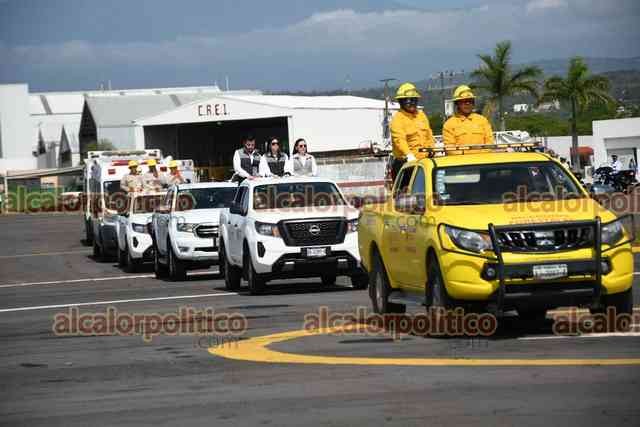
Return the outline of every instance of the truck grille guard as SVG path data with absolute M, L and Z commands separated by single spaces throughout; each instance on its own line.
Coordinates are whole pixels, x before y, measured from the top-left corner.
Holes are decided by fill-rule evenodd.
M 602 225 L 600 217 L 585 221 L 557 222 L 509 225 L 496 225 L 490 223 L 487 230 L 467 230 L 471 231 L 488 233 L 491 240 L 494 256 L 476 253 L 457 248 L 450 249 L 443 245 L 441 229 L 449 224 L 439 224 L 438 229 L 438 236 L 441 248 L 446 251 L 480 258 L 494 262 L 497 268 L 497 280 L 499 285 L 496 296 L 497 313 L 503 313 L 506 289 L 506 272 L 510 266 L 518 266 L 518 264 L 505 264 L 503 253 L 524 253 L 533 255 L 554 252 L 562 253 L 573 250 L 589 248 L 593 250 L 593 258 L 586 260 L 571 261 L 569 267 L 577 264 L 587 271 L 591 272 L 595 279 L 587 283 L 593 288 L 594 304 L 600 305 L 603 269 L 603 254 L 635 240 L 635 222 L 632 214 L 626 214 L 617 218 L 616 221 L 630 220 L 632 230 L 627 230 L 627 238 L 603 250 L 602 245 Z M 536 265 L 563 263 L 561 259 L 557 261 L 541 261 Z M 553 232 L 554 242 L 549 242 Z M 541 241 L 545 244 L 539 246 L 535 244 Z M 522 241 L 517 238 L 512 236 L 522 236 Z M 527 237 L 523 236 L 529 233 L 535 233 Z

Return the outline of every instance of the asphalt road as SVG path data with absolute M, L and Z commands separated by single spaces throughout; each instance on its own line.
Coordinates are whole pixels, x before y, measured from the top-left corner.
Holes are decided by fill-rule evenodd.
M 214 274 L 200 273 L 183 282 L 173 283 L 155 280 L 150 267 L 134 275 L 121 272 L 114 263 L 96 263 L 90 256 L 91 250 L 81 245 L 81 217 L 68 215 L 0 216 L 0 425 L 219 425 L 456 425 L 638 425 L 640 412 L 636 394 L 640 388 L 640 366 L 582 366 L 569 362 L 567 366 L 535 366 L 531 361 L 553 359 L 640 359 L 640 337 L 633 333 L 621 336 L 561 337 L 551 335 L 550 322 L 524 325 L 511 318 L 502 322 L 498 333 L 490 339 L 428 338 L 410 335 L 394 340 L 385 335 L 369 336 L 355 334 L 310 335 L 270 344 L 267 348 L 298 357 L 318 356 L 314 363 L 239 360 L 211 354 L 209 347 L 237 350 L 235 358 L 260 358 L 261 350 L 241 351 L 253 338 L 302 329 L 305 313 L 317 313 L 321 305 L 334 312 L 353 312 L 357 306 L 370 307 L 366 291 L 353 291 L 343 279 L 335 287 L 323 288 L 318 281 L 279 282 L 264 296 L 225 292 L 223 282 Z M 120 312 L 173 314 L 182 306 L 213 310 L 217 313 L 239 313 L 247 317 L 247 331 L 238 343 L 194 336 L 158 336 L 146 343 L 141 336 L 56 336 L 52 330 L 55 314 L 67 312 L 74 303 L 81 313 L 103 312 L 111 305 Z M 526 359 L 517 366 L 452 366 L 457 360 L 501 360 Z M 358 358 L 361 363 L 337 364 L 335 358 Z M 418 366 L 434 358 L 443 361 L 440 366 Z M 371 358 L 385 358 L 390 363 L 375 365 Z M 635 282 L 636 306 L 640 294 Z M 417 362 L 404 364 L 408 357 Z

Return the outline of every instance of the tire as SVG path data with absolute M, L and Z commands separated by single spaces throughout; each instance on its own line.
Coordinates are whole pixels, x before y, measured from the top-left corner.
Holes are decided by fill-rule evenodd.
M 129 250 L 128 247 L 125 253 L 126 259 L 126 271 L 130 273 L 136 273 L 139 269 L 141 262 L 142 261 L 138 259 L 134 259 L 131 255 Z
M 453 308 L 452 306 L 451 299 L 448 294 L 442 276 L 438 261 L 434 257 L 430 257 L 429 261 L 428 270 L 429 271 L 428 276 L 427 285 L 425 289 L 425 297 L 427 309 L 438 309 L 449 310 Z
M 106 257 L 103 248 L 100 247 L 97 242 L 97 239 L 94 239 L 93 244 L 93 256 L 96 261 L 101 263 L 106 261 Z
M 381 258 L 379 254 L 375 253 L 373 260 L 373 267 L 368 282 L 370 283 L 369 292 L 374 312 L 378 314 L 397 313 L 404 313 L 407 307 L 403 304 L 397 304 L 389 302 L 388 298 L 391 289 L 389 284 L 388 277 Z
M 186 280 L 186 270 L 183 262 L 176 257 L 170 242 L 167 242 L 168 264 L 168 276 L 171 281 L 181 281 Z
M 322 276 L 321 277 L 322 285 L 325 286 L 331 286 L 335 285 L 336 281 L 336 275 L 334 274 L 326 274 Z
M 85 221 L 85 239 L 83 243 L 86 246 L 92 246 L 93 242 L 93 238 L 92 233 L 90 229 L 90 225 Z
M 258 295 L 264 291 L 265 282 L 255 270 L 252 262 L 250 253 L 249 249 L 245 245 L 244 251 L 243 262 L 243 266 L 247 280 L 249 289 L 251 295 Z
M 119 267 L 126 270 L 128 261 L 127 256 L 128 255 L 125 251 L 121 250 L 118 245 L 117 252 L 117 259 L 118 267 Z
M 530 322 L 543 322 L 546 318 L 546 314 L 547 310 L 545 309 L 517 309 L 519 318 L 522 320 Z
M 603 311 L 606 313 L 607 309 L 611 307 L 615 309 L 617 315 L 625 314 L 632 315 L 633 313 L 633 299 L 632 286 L 628 290 L 623 292 L 609 295 L 603 295 L 602 298 Z
M 360 290 L 367 289 L 367 288 L 369 284 L 369 276 L 363 273 L 364 274 L 360 274 L 352 276 L 351 277 L 351 283 L 353 288 L 356 289 Z
M 167 268 L 160 261 L 160 255 L 157 247 L 156 245 L 154 252 L 154 269 L 155 277 L 158 279 L 162 279 L 166 278 L 167 274 Z
M 242 276 L 242 270 L 239 268 L 230 264 L 227 259 L 224 244 L 221 243 L 219 251 L 220 272 L 224 277 L 226 290 L 231 291 L 236 291 L 240 289 L 241 280 Z

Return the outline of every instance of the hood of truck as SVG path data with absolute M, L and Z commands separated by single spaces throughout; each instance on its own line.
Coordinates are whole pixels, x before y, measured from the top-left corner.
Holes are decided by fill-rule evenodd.
M 138 224 L 146 224 L 151 221 L 152 213 L 137 213 L 133 214 L 130 214 L 129 218 L 129 222 L 133 224 L 133 223 Z
M 220 212 L 225 209 L 219 208 L 215 209 L 196 209 L 185 211 L 176 211 L 171 215 L 181 223 L 197 224 L 206 223 L 215 224 L 219 224 Z
M 252 216 L 257 221 L 275 224 L 282 220 L 287 220 L 325 218 L 345 218 L 348 220 L 353 220 L 359 218 L 359 210 L 353 207 L 344 205 L 346 206 L 316 207 L 286 208 L 276 209 L 255 210 Z
M 522 203 L 475 205 L 445 206 L 435 206 L 434 208 L 438 213 L 433 213 L 438 219 L 438 223 L 444 223 L 463 228 L 482 230 L 487 230 L 489 222 L 495 225 L 537 224 L 555 222 L 566 222 L 586 220 L 593 220 L 599 216 L 602 222 L 606 223 L 616 219 L 615 215 L 590 198 L 579 199 Z

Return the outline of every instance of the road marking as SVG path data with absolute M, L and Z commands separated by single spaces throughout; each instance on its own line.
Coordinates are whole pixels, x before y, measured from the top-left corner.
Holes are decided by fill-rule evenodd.
M 76 254 L 90 254 L 93 252 L 89 250 L 85 250 L 81 251 L 77 251 L 55 252 L 37 253 L 33 254 L 6 255 L 0 256 L 0 259 L 6 259 L 26 257 L 49 256 L 65 255 Z
M 118 276 L 95 278 L 85 278 L 81 279 L 61 280 L 57 281 L 37 282 L 30 282 L 11 284 L 6 284 L 0 285 L 0 288 L 21 287 L 41 285 L 48 285 L 69 284 L 87 282 L 96 282 L 114 280 L 136 279 L 139 278 L 152 278 L 156 276 L 152 274 L 146 275 L 138 275 Z
M 145 275 L 136 275 L 114 276 L 95 278 L 90 278 L 74 279 L 54 281 L 36 282 L 30 282 L 7 284 L 0 285 L 0 288 L 23 287 L 41 285 L 49 285 L 70 284 L 86 282 L 95 282 L 115 280 L 137 279 L 142 278 L 154 278 L 155 274 L 147 274 Z M 199 276 L 215 274 L 219 274 L 219 272 L 211 271 L 197 271 L 195 272 L 189 272 L 187 277 L 195 276 Z
M 158 301 L 167 300 L 190 299 L 198 298 L 217 297 L 235 295 L 239 295 L 234 292 L 221 292 L 220 293 L 202 294 L 177 296 L 149 298 L 133 299 L 123 300 L 101 301 L 92 302 L 72 303 L 40 306 L 20 307 L 4 309 L 0 309 L 0 313 L 37 310 L 57 308 L 63 308 L 85 306 L 114 304 L 135 302 Z
M 610 333 L 592 333 L 580 335 L 554 335 L 544 336 L 522 337 L 516 338 L 519 340 L 538 340 L 561 339 L 573 339 L 592 338 L 615 337 L 640 337 L 640 332 L 612 332 Z
M 334 356 L 322 356 L 286 353 L 269 349 L 268 345 L 295 339 L 328 334 L 345 332 L 347 328 L 334 328 L 311 331 L 305 330 L 292 331 L 242 340 L 232 344 L 208 348 L 210 354 L 230 359 L 246 361 L 271 363 L 314 364 L 328 365 L 411 366 L 555 366 L 626 365 L 640 365 L 640 358 L 620 358 L 616 359 L 594 358 L 570 359 L 489 359 L 463 358 L 385 358 Z

